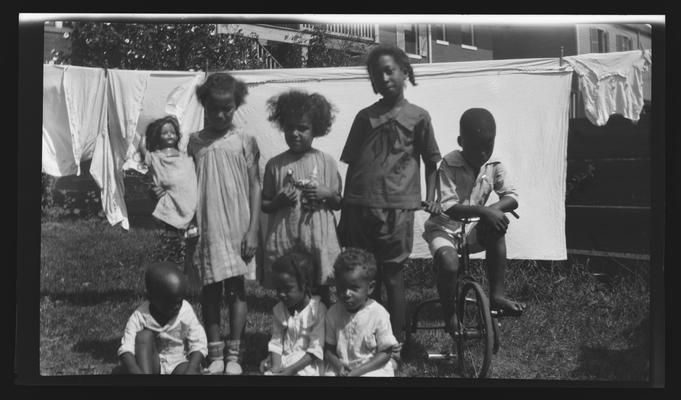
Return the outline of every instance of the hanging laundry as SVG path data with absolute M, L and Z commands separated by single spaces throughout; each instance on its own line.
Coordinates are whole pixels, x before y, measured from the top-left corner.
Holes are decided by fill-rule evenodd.
M 618 114 L 634 122 L 638 121 L 644 104 L 643 87 L 643 74 L 651 66 L 651 50 L 586 54 L 564 57 L 565 61 L 570 64 L 578 75 L 580 91 L 583 97 L 586 116 L 594 125 L 601 126 L 606 124 L 611 115 Z
M 506 238 L 508 258 L 560 260 L 566 258 L 565 227 L 565 188 L 569 99 L 573 69 L 567 65 L 560 66 L 558 59 L 528 59 L 524 60 L 497 60 L 413 65 L 417 86 L 408 85 L 404 93 L 408 101 L 426 109 L 431 116 L 437 142 L 443 155 L 458 148 L 459 118 L 467 108 L 484 107 L 491 111 L 498 123 L 494 156 L 502 159 L 515 178 L 521 199 L 518 211 L 520 220 L 512 219 Z M 329 154 L 338 160 L 356 113 L 380 98 L 373 92 L 364 67 L 340 67 L 331 68 L 276 70 L 246 70 L 228 72 L 249 84 L 249 93 L 245 103 L 235 112 L 234 121 L 256 137 L 261 153 L 261 174 L 268 159 L 287 149 L 284 136 L 267 118 L 266 100 L 288 89 L 299 89 L 322 94 L 339 109 L 329 134 L 314 140 L 313 147 Z M 415 214 L 412 258 L 431 258 L 427 244 L 421 237 L 427 213 L 418 210 Z M 348 165 L 338 161 L 339 171 L 344 180 Z M 425 200 L 425 183 L 422 169 L 422 196 Z M 489 201 L 497 201 L 496 195 L 491 195 Z M 474 259 L 485 255 L 475 254 Z
M 106 81 L 104 69 L 69 66 L 45 65 L 44 69 L 43 118 L 43 171 L 54 176 L 81 175 L 80 162 L 90 159 L 94 150 L 96 138 L 106 127 Z
M 181 137 L 178 148 L 182 151 L 186 151 L 189 135 L 193 132 L 200 130 L 203 126 L 203 108 L 200 104 L 196 92 L 197 86 L 201 84 L 205 78 L 205 73 L 201 72 L 196 74 L 193 78 L 178 86 L 168 94 L 165 107 L 166 114 L 173 115 L 177 118 L 180 124 Z

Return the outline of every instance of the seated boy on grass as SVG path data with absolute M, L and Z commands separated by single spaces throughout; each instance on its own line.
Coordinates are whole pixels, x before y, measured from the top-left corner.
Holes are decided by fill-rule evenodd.
M 147 298 L 133 313 L 127 322 L 118 355 L 125 372 L 131 374 L 201 374 L 201 362 L 207 354 L 207 341 L 206 334 L 191 305 L 184 299 L 186 288 L 185 278 L 178 265 L 168 262 L 159 262 L 150 265 L 145 272 L 145 281 Z
M 445 324 L 448 330 L 455 328 L 454 307 L 454 292 L 457 280 L 458 266 L 457 237 L 455 233 L 461 230 L 461 223 L 457 219 L 479 216 L 479 222 L 467 225 L 467 240 L 471 254 L 486 250 L 487 272 L 489 283 L 491 308 L 499 315 L 520 315 L 526 306 L 505 297 L 505 278 L 506 256 L 505 234 L 510 220 L 503 214 L 518 208 L 518 195 L 508 175 L 505 165 L 499 160 L 491 157 L 494 147 L 496 132 L 495 120 L 488 110 L 481 108 L 471 108 L 463 113 L 460 120 L 460 132 L 457 140 L 463 150 L 454 150 L 444 157 L 438 170 L 438 185 L 437 196 L 442 213 L 436 212 L 425 222 L 423 237 L 428 243 L 437 272 L 437 286 L 444 312 Z M 498 202 L 486 206 L 489 195 L 493 189 L 499 197 Z

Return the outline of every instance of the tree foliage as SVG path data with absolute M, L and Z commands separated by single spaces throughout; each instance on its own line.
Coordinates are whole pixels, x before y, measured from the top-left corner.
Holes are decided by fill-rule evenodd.
M 217 34 L 215 24 L 158 24 L 87 22 L 75 22 L 70 38 L 72 42 L 72 51 L 69 57 L 58 61 L 75 65 L 136 70 L 236 70 L 265 68 L 264 60 L 258 51 L 258 44 L 255 37 L 249 37 L 238 34 Z
M 335 40 L 338 48 L 329 45 L 331 39 L 323 25 L 315 25 L 315 29 L 311 32 L 312 36 L 309 42 L 307 53 L 306 67 L 329 67 L 352 66 L 361 65 L 363 56 L 352 49 L 352 41 L 348 40 Z

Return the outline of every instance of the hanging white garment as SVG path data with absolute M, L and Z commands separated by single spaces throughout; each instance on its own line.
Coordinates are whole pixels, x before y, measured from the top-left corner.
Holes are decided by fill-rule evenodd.
M 109 123 L 108 135 L 99 136 L 91 166 L 91 174 L 101 189 L 101 194 L 103 209 L 110 224 L 114 225 L 118 223 L 125 229 L 129 229 L 128 213 L 124 198 L 125 190 L 123 172 L 124 163 L 136 152 L 133 141 L 136 136 L 135 132 L 147 83 L 149 72 L 143 71 L 110 70 L 107 77 L 108 85 L 108 106 L 107 111 Z
M 175 88 L 168 94 L 165 105 L 165 113 L 177 117 L 180 124 L 181 137 L 178 148 L 182 151 L 186 151 L 186 149 L 190 133 L 197 131 L 203 128 L 203 120 L 204 116 L 203 109 L 196 94 L 196 87 L 201 84 L 205 78 L 205 73 L 201 72 L 195 74 L 192 79 L 188 80 Z
M 110 70 L 108 75 L 109 91 L 109 117 L 110 137 L 114 156 L 120 161 L 116 168 L 120 170 L 134 168 L 133 163 L 139 162 L 139 156 L 133 157 L 138 154 L 137 147 L 139 143 L 138 124 L 151 71 Z
M 75 174 L 78 170 L 74 159 L 68 120 L 68 115 L 63 87 L 63 75 L 66 67 L 50 65 L 43 65 L 43 116 L 42 123 L 42 171 L 50 175 L 58 177 Z
M 103 69 L 69 66 L 45 65 L 44 70 L 43 121 L 43 171 L 53 176 L 80 175 L 80 162 L 91 158 L 97 137 L 106 127 L 106 77 Z
M 580 91 L 583 97 L 586 116 L 594 124 L 600 126 L 605 125 L 612 114 L 619 114 L 634 122 L 638 121 L 644 104 L 643 85 L 643 72 L 647 71 L 651 64 L 651 50 L 585 54 L 567 57 L 563 59 L 572 66 L 579 77 Z
M 484 107 L 491 111 L 496 121 L 497 131 L 494 156 L 502 159 L 513 174 L 521 200 L 518 211 L 520 219 L 509 217 L 511 221 L 506 238 L 508 258 L 560 260 L 566 258 L 564 197 L 565 191 L 569 98 L 572 70 L 568 65 L 560 66 L 557 59 L 525 59 L 521 60 L 497 60 L 413 65 L 417 86 L 408 86 L 404 95 L 410 102 L 427 110 L 431 116 L 437 142 L 442 156 L 458 148 L 459 118 L 467 108 Z M 380 98 L 372 90 L 364 67 L 333 68 L 256 70 L 232 71 L 232 75 L 249 83 L 249 94 L 244 105 L 237 109 L 234 121 L 255 136 L 261 152 L 260 167 L 263 174 L 265 163 L 272 157 L 287 149 L 283 134 L 267 118 L 266 100 L 289 89 L 299 89 L 322 94 L 339 109 L 329 135 L 314 139 L 312 146 L 329 154 L 338 160 L 357 112 Z M 428 246 L 421 237 L 427 213 L 418 210 L 415 216 L 413 258 L 431 258 Z M 348 165 L 338 161 L 339 170 L 344 180 Z M 421 169 L 422 198 L 425 199 L 424 165 Z M 491 195 L 488 203 L 498 201 L 496 195 Z

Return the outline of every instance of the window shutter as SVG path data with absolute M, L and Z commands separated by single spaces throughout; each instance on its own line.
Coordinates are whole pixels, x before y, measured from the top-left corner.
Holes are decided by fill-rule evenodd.
M 609 35 L 607 31 L 605 31 L 603 32 L 604 44 L 604 52 L 608 52 L 610 51 L 609 44 Z
M 598 39 L 598 29 L 594 28 L 590 28 L 590 43 L 591 43 L 590 47 L 591 53 L 595 53 L 599 52 Z
M 428 44 L 427 27 L 426 23 L 417 25 L 418 43 L 418 47 L 419 55 L 424 56 L 428 56 Z

